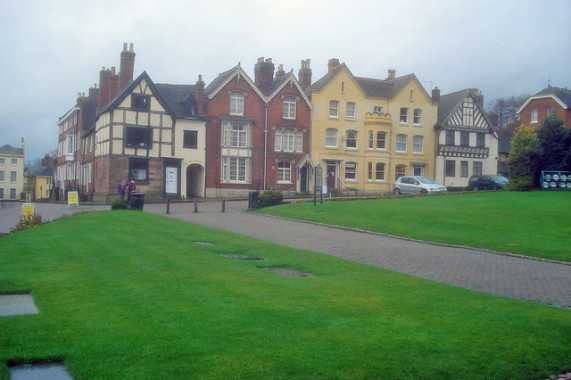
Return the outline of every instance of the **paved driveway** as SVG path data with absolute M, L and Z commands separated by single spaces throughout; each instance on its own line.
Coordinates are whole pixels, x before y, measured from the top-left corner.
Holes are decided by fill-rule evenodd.
M 247 202 L 226 202 L 225 213 L 221 213 L 221 202 L 198 203 L 198 213 L 194 213 L 194 205 L 190 203 L 171 204 L 168 216 L 164 204 L 145 205 L 145 211 L 211 227 L 238 233 L 288 246 L 319 252 L 362 263 L 372 265 L 423 278 L 478 291 L 519 299 L 544 303 L 571 308 L 571 265 L 508 256 L 481 250 L 443 246 L 326 226 L 288 220 L 249 213 L 245 213 L 247 206 Z

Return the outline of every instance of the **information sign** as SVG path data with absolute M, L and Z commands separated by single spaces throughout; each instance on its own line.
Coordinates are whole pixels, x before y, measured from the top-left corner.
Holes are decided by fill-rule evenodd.
M 72 191 L 74 192 L 68 192 L 68 205 L 79 205 L 78 196 L 78 192 L 76 191 Z

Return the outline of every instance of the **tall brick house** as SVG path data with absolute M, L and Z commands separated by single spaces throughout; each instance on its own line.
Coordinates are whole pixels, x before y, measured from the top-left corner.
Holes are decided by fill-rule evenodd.
M 254 81 L 247 75 L 240 65 L 220 74 L 206 88 L 204 94 L 207 112 L 206 197 L 223 197 L 246 196 L 250 190 L 276 190 L 302 192 L 309 191 L 313 166 L 309 157 L 310 113 L 312 107 L 310 101 L 292 72 L 285 73 L 281 65 L 274 76 L 275 67 L 271 60 L 261 58 L 256 62 Z
M 536 94 L 528 98 L 517 111 L 520 124 L 531 126 L 539 126 L 546 117 L 557 116 L 562 119 L 567 127 L 571 129 L 571 91 L 566 88 L 561 88 L 549 86 Z

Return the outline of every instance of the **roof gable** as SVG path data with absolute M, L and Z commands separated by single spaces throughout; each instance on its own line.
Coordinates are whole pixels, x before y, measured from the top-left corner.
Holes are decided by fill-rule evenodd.
M 267 97 L 261 91 L 241 67 L 239 63 L 238 65 L 233 68 L 227 71 L 219 74 L 205 89 L 205 94 L 208 99 L 211 99 L 215 97 L 232 79 L 237 78 L 237 80 L 242 79 L 246 81 L 253 90 L 257 93 L 259 97 L 265 101 L 267 101 Z
M 366 94 L 357 78 L 355 77 L 345 63 L 341 63 L 340 65 L 332 69 L 325 75 L 317 81 L 310 87 L 309 91 L 312 92 L 316 91 L 320 92 L 332 82 L 341 72 L 345 72 L 355 84 L 359 91 L 364 95 Z
M 177 117 L 181 119 L 192 118 L 197 118 L 198 112 L 197 110 L 198 106 L 198 102 L 195 96 L 195 85 L 156 84 L 156 86 Z
M 445 129 L 449 127 L 462 127 L 475 130 L 485 130 L 488 132 L 496 133 L 493 126 L 479 102 L 472 89 L 465 89 L 449 94 L 441 96 L 439 104 L 437 126 Z M 471 110 L 471 116 L 466 117 L 464 113 L 464 104 L 468 105 Z
M 520 107 L 517 111 L 517 114 L 520 114 L 533 100 L 544 99 L 550 98 L 557 102 L 563 109 L 567 109 L 571 108 L 571 90 L 555 87 L 548 86 L 548 87 L 542 90 L 536 94 L 528 98 Z
M 121 104 L 134 90 L 144 79 L 148 85 L 150 89 L 152 94 L 156 97 L 158 101 L 168 114 L 176 118 L 176 115 L 148 74 L 145 71 L 140 75 L 127 86 L 106 106 L 97 113 L 96 119 L 102 114 L 113 110 Z
M 24 153 L 23 149 L 19 148 L 15 148 L 7 144 L 1 147 L 0 148 L 0 154 L 13 155 L 24 155 Z
M 274 79 L 274 90 L 267 98 L 267 102 L 270 102 L 286 85 L 290 84 L 296 87 L 298 91 L 302 96 L 305 102 L 306 102 L 310 109 L 313 109 L 312 103 L 305 92 L 304 92 L 292 71 L 284 76 Z

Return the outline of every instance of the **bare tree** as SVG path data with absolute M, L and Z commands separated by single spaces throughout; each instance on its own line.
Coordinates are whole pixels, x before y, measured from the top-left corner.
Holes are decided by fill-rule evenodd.
M 494 99 L 487 104 L 487 112 L 490 119 L 496 121 L 496 126 L 500 128 L 505 128 L 516 129 L 518 122 L 517 111 L 529 96 L 528 94 L 523 94 L 517 96 L 505 97 Z

